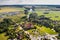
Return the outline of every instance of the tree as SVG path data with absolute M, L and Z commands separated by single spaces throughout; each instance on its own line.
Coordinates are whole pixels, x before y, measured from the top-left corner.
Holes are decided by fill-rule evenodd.
M 26 14 L 28 14 L 28 10 L 26 8 L 24 11 L 24 14 L 28 15 Z
M 37 15 L 38 17 L 37 13 L 31 13 L 29 16 L 29 20 L 31 21 L 37 19 Z
M 10 19 L 8 18 L 4 18 L 6 19 L 3 19 L 3 23 L 4 22 L 8 25 L 14 24 L 12 23 L 14 22 Z
M 9 26 L 13 24 L 13 21 L 10 19 L 5 19 L 7 18 L 3 19 L 2 23 L 1 21 L 0 24 L 0 33 L 5 32 L 7 31 Z
M 12 30 L 8 30 L 6 33 L 6 36 L 9 36 L 8 40 L 9 39 L 13 39 L 17 37 L 16 33 L 17 34 L 14 30 L 15 29 L 10 29 Z

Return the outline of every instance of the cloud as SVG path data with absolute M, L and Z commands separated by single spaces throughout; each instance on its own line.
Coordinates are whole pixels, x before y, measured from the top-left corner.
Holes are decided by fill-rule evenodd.
M 24 4 L 55 4 L 60 5 L 60 0 L 0 0 L 0 5 L 12 5 L 19 4 L 17 5 Z

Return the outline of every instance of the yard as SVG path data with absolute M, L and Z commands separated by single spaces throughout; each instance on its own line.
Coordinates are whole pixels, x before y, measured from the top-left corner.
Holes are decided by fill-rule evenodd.
M 8 38 L 8 36 L 4 36 L 5 34 L 6 33 L 2 33 L 1 35 L 0 33 L 0 40 L 7 40 Z

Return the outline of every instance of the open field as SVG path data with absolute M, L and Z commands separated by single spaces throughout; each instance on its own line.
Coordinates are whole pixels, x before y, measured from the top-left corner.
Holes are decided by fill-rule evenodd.
M 50 16 L 50 19 L 55 20 L 60 20 L 60 11 L 48 11 L 49 13 L 48 14 L 44 14 L 45 11 L 36 11 L 36 12 L 40 17 L 40 15 L 44 15 L 49 18 Z M 54 16 L 59 16 L 57 18 Z
M 40 16 L 41 15 L 45 15 L 46 17 L 50 17 L 50 19 L 55 20 L 60 20 L 60 11 L 48 11 L 49 13 L 48 14 L 44 14 L 45 11 L 38 11 L 40 10 L 37 11 L 36 9 L 36 13 Z M 24 8 L 19 8 L 11 7 L 13 8 L 7 7 L 3 7 L 2 9 L 1 7 L 0 13 L 5 12 L 11 12 L 20 11 L 24 11 Z M 57 16 L 59 17 L 54 17 Z M 7 9 L 8 9 L 8 10 L 7 11 Z
M 1 33 L 3 34 L 0 34 L 0 40 L 7 40 L 8 36 L 5 36 L 5 33 Z
M 43 35 L 47 33 L 53 35 L 53 34 L 57 34 L 58 33 L 54 31 L 49 28 L 47 28 L 43 26 L 42 27 L 35 25 L 37 27 L 37 31 L 38 31 L 40 35 Z M 34 35 L 33 31 L 35 30 L 33 28 L 32 30 L 28 30 L 29 33 L 30 31 L 30 34 Z
M 23 11 L 24 9 L 25 8 L 21 8 L 11 7 L 3 7 L 0 9 L 0 13 L 3 12 L 10 12 L 19 11 Z

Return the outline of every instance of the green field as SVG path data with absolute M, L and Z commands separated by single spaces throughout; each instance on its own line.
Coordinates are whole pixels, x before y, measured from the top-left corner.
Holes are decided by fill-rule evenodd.
M 3 34 L 0 34 L 0 40 L 7 40 L 8 36 L 5 36 L 5 33 L 1 33 Z
M 58 33 L 56 32 L 55 31 L 50 29 L 51 28 L 47 28 L 43 26 L 42 27 L 35 25 L 37 28 L 36 30 L 40 33 L 35 35 L 40 35 L 38 34 L 42 35 L 47 34 L 45 33 L 49 34 L 53 35 Z M 31 33 L 30 34 L 34 35 L 35 34 L 31 31 L 34 31 L 34 29 L 30 30 L 27 31 Z
M 44 14 L 45 11 L 36 11 L 36 13 L 40 16 L 41 15 L 45 15 L 47 17 L 51 17 L 52 20 L 60 20 L 60 11 L 49 11 L 49 14 Z M 58 16 L 56 19 L 55 16 Z
M 25 8 L 21 8 L 13 7 L 2 7 L 0 11 L 0 13 L 5 12 L 10 12 L 19 11 L 23 11 L 24 9 Z M 8 10 L 7 11 L 7 9 L 8 9 Z

